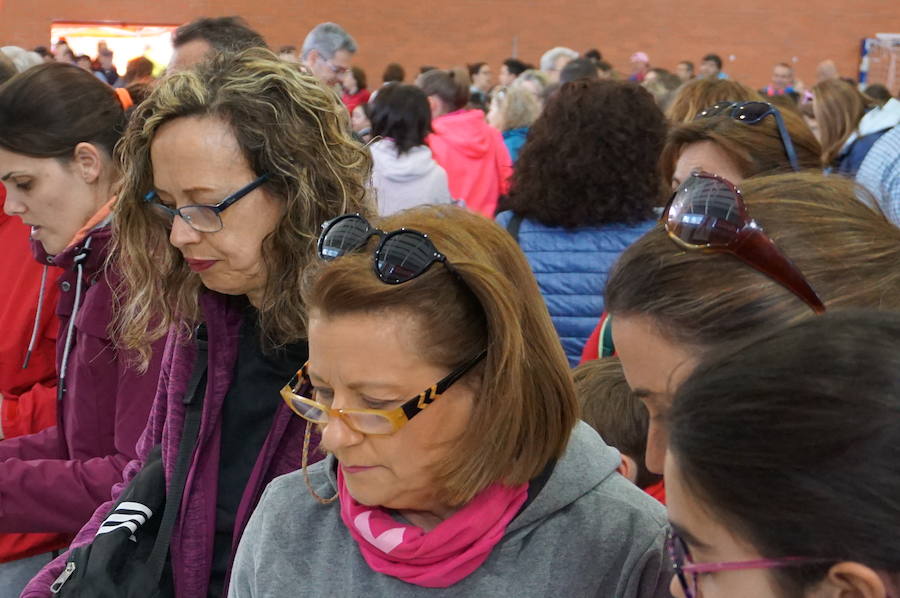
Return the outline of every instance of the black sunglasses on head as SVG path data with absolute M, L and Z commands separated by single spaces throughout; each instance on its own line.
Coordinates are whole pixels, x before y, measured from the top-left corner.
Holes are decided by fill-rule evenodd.
M 317 251 L 319 258 L 329 261 L 358 250 L 365 246 L 371 236 L 378 235 L 381 239 L 375 250 L 373 264 L 375 273 L 381 281 L 387 284 L 399 284 L 409 281 L 424 273 L 435 262 L 442 262 L 453 272 L 452 267 L 445 256 L 436 249 L 426 233 L 404 228 L 389 232 L 372 227 L 366 219 L 358 214 L 345 214 L 322 224 L 322 231 L 317 244 Z

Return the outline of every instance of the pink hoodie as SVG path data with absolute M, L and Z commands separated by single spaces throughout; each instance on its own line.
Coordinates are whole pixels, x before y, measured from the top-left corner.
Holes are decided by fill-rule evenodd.
M 435 161 L 446 170 L 451 194 L 455 199 L 464 201 L 467 208 L 493 219 L 499 196 L 508 191 L 508 180 L 512 173 L 512 163 L 500 132 L 486 124 L 483 111 L 477 110 L 461 110 L 438 117 L 432 121 L 433 134 L 429 135 L 426 140 L 432 151 Z

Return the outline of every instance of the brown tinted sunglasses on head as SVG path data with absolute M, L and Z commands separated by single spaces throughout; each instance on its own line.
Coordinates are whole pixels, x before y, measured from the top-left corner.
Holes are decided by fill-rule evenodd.
M 675 191 L 662 216 L 662 221 L 670 238 L 683 248 L 731 254 L 785 287 L 805 302 L 818 314 L 824 313 L 826 307 L 800 270 L 794 264 L 776 245 L 757 222 L 751 218 L 740 192 L 733 184 L 719 176 L 703 172 L 695 172 Z

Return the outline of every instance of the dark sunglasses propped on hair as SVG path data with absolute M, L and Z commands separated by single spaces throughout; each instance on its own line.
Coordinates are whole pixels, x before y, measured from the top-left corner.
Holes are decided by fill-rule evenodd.
M 435 262 L 442 262 L 452 271 L 454 270 L 444 255 L 436 249 L 427 234 L 404 228 L 389 232 L 373 228 L 365 218 L 358 214 L 345 214 L 323 224 L 317 247 L 318 256 L 324 260 L 331 260 L 361 249 L 373 235 L 378 235 L 381 239 L 374 253 L 374 270 L 379 279 L 386 284 L 399 284 L 409 281 L 424 273 Z
M 772 115 L 775 119 L 777 128 L 789 162 L 792 169 L 796 172 L 800 170 L 795 149 L 781 114 L 777 108 L 768 102 L 754 101 L 739 102 L 723 101 L 701 111 L 696 118 L 709 118 L 723 114 L 729 116 L 735 120 L 751 125 L 759 123 L 767 116 Z
M 730 253 L 791 291 L 810 306 L 817 313 L 823 313 L 826 307 L 800 270 L 776 245 L 757 222 L 752 219 L 739 191 L 732 183 L 716 175 L 703 172 L 695 172 L 675 191 L 663 214 L 662 221 L 670 238 L 686 249 Z

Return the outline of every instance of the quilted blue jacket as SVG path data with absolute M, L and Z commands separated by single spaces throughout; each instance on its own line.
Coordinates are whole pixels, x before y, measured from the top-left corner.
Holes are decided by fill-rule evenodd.
M 603 292 L 608 275 L 620 254 L 643 234 L 653 227 L 655 220 L 649 220 L 636 225 L 615 224 L 567 229 L 560 227 L 550 227 L 525 218 L 521 223 L 518 236 L 519 243 L 529 262 L 571 366 L 577 365 L 585 342 L 595 327 L 604 309 Z M 513 215 L 510 210 L 497 214 L 496 221 L 506 229 Z

